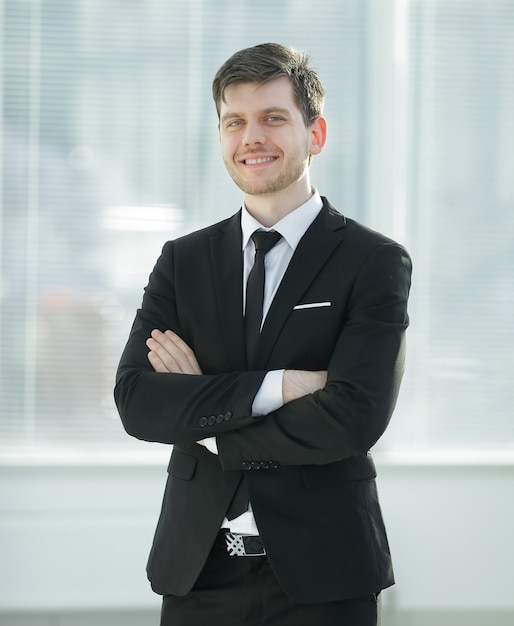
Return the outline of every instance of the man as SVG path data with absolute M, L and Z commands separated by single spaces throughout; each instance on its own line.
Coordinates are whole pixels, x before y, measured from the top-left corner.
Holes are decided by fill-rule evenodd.
M 395 405 L 402 373 L 411 265 L 407 252 L 396 243 L 342 215 L 310 185 L 309 166 L 312 157 L 322 152 L 326 137 L 323 87 L 304 54 L 276 44 L 264 44 L 237 52 L 219 69 L 213 84 L 223 158 L 229 174 L 244 193 L 244 206 L 234 217 L 166 244 L 152 274 L 119 366 L 115 396 L 126 432 L 140 439 L 174 444 L 162 509 L 147 569 L 153 589 L 164 596 L 161 624 L 199 626 L 369 626 L 377 624 L 377 598 L 380 591 L 394 583 L 391 562 L 375 486 L 375 469 L 369 451 L 385 430 Z

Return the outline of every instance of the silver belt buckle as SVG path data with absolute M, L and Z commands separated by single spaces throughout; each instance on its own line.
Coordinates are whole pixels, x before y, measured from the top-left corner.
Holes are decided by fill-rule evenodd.
M 229 556 L 238 556 L 242 557 L 251 556 L 264 556 L 266 553 L 261 541 L 259 539 L 259 546 L 253 551 L 251 548 L 251 543 L 255 536 L 227 532 L 225 538 L 227 549 Z

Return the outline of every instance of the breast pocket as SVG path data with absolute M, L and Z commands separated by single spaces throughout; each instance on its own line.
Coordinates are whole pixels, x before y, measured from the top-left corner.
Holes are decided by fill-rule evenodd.
M 325 303 L 321 302 L 316 303 L 309 302 L 299 304 L 294 307 L 290 317 L 291 321 L 303 321 L 319 319 L 320 320 L 327 319 L 334 317 L 336 313 L 336 307 L 334 303 L 330 302 Z

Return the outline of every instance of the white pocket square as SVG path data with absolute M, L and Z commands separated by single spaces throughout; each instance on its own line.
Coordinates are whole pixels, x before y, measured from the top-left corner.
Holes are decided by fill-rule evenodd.
M 309 309 L 316 308 L 329 307 L 333 304 L 332 303 L 328 301 L 324 302 L 320 302 L 308 303 L 296 305 L 293 309 L 294 310 Z

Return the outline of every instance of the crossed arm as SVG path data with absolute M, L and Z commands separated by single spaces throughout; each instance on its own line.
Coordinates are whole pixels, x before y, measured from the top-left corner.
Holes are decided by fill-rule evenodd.
M 194 375 L 201 375 L 202 372 L 193 350 L 175 333 L 170 330 L 163 332 L 154 329 L 146 342 L 149 349 L 148 359 L 154 370 L 161 373 L 178 373 Z M 285 370 L 282 383 L 282 395 L 284 404 L 319 390 L 325 386 L 327 379 L 327 371 Z
M 394 409 L 403 371 L 405 348 L 404 334 L 408 324 L 407 305 L 411 266 L 409 257 L 400 246 L 387 242 L 376 247 L 350 276 L 343 280 L 338 297 L 344 307 L 344 320 L 334 316 L 329 326 L 317 329 L 325 344 L 318 347 L 318 333 L 305 321 L 305 341 L 320 357 L 317 361 L 326 371 L 285 370 L 276 402 L 283 402 L 278 408 L 253 415 L 253 405 L 260 390 L 264 390 L 266 371 L 230 371 L 231 362 L 222 350 L 221 337 L 210 343 L 198 331 L 203 318 L 188 320 L 179 316 L 176 304 L 177 285 L 171 280 L 168 268 L 173 259 L 166 256 L 156 266 L 120 361 L 116 377 L 115 398 L 127 434 L 142 440 L 184 444 L 215 437 L 223 470 L 239 469 L 244 458 L 275 459 L 282 465 L 326 464 L 346 457 L 365 454 L 382 435 Z M 292 362 L 308 364 L 302 345 L 291 345 Z M 198 301 L 180 284 L 180 297 L 192 306 Z M 155 328 L 180 329 L 187 343 L 171 331 L 161 332 Z M 229 419 L 211 424 L 209 419 L 230 413 Z M 222 369 L 215 366 L 218 350 L 222 359 Z M 275 367 L 280 367 L 280 359 L 275 359 Z M 327 282 L 327 291 L 335 286 Z

